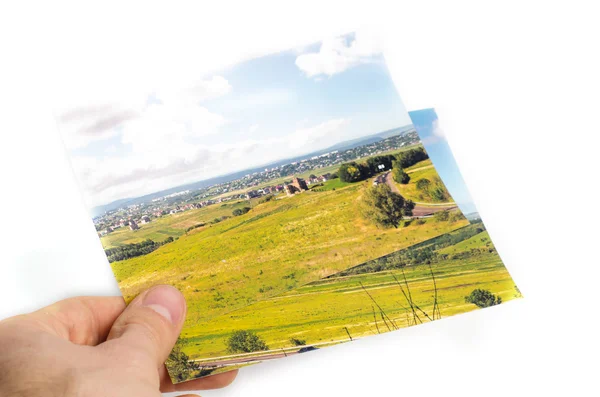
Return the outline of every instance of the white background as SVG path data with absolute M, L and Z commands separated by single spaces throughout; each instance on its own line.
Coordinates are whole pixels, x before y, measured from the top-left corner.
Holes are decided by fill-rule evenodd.
M 186 6 L 171 1 L 164 10 L 142 3 L 136 6 L 98 2 L 96 6 L 20 3 L 20 9 L 0 6 L 0 212 L 0 247 L 2 251 L 0 282 L 0 318 L 30 310 L 68 296 L 83 294 L 114 295 L 119 293 L 76 186 L 51 113 L 53 97 L 70 75 L 103 81 L 120 72 L 130 73 L 142 63 L 150 75 L 191 57 L 200 58 L 209 69 L 248 57 L 300 45 L 365 26 L 379 28 L 386 41 L 386 56 L 396 85 L 408 109 L 435 107 L 464 176 L 493 239 L 525 298 L 508 304 L 304 355 L 243 369 L 233 387 L 203 394 L 207 396 L 450 395 L 597 395 L 598 343 L 597 311 L 598 241 L 598 111 L 599 107 L 598 14 L 592 3 L 554 2 L 424 2 L 328 2 L 252 2 Z

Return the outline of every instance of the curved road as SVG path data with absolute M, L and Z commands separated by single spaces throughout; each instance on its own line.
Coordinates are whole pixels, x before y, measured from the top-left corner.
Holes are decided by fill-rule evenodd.
M 449 210 L 453 210 L 458 208 L 455 203 L 443 203 L 439 204 L 432 204 L 431 206 L 420 204 L 415 204 L 413 211 L 413 217 L 423 217 L 430 216 L 437 212 Z M 378 183 L 385 183 L 389 186 L 392 191 L 396 193 L 401 194 L 398 188 L 393 181 L 391 172 L 389 171 L 375 178 Z

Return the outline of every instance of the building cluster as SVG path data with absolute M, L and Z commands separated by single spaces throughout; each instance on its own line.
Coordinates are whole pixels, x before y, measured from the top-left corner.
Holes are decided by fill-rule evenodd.
M 368 144 L 344 150 L 336 150 L 287 164 L 266 168 L 262 171 L 252 173 L 231 181 L 213 185 L 192 191 L 184 190 L 153 199 L 147 203 L 135 204 L 114 210 L 94 219 L 95 225 L 99 235 L 103 236 L 123 227 L 128 227 L 132 230 L 137 230 L 142 225 L 149 223 L 154 219 L 167 215 L 192 210 L 233 200 L 257 198 L 268 195 L 276 195 L 284 192 L 291 195 L 308 190 L 310 185 L 326 182 L 332 178 L 332 174 L 326 173 L 319 176 L 312 174 L 305 179 L 294 176 L 312 171 L 316 173 L 319 169 L 355 160 L 361 158 L 380 154 L 419 142 L 418 134 L 414 130 L 407 133 L 387 138 Z M 275 185 L 267 185 L 270 180 L 283 178 L 293 176 L 290 182 Z

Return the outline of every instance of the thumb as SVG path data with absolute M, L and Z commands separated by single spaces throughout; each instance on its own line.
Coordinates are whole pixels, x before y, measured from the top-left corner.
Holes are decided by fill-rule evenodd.
M 118 350 L 126 346 L 127 350 L 134 349 L 145 356 L 153 357 L 157 368 L 164 364 L 178 337 L 185 319 L 186 305 L 184 297 L 176 288 L 165 285 L 158 285 L 144 292 L 134 299 L 114 323 L 107 338 L 107 345 L 115 345 Z

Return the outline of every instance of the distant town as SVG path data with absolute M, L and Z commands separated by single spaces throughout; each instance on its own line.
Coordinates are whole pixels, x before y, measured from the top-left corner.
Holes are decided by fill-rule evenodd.
M 140 229 L 140 225 L 149 223 L 160 217 L 222 203 L 232 200 L 248 200 L 269 195 L 275 196 L 282 195 L 289 196 L 307 190 L 312 186 L 318 185 L 337 177 L 337 172 L 332 170 L 333 166 L 361 158 L 377 155 L 419 143 L 420 139 L 415 130 L 410 131 L 386 138 L 374 142 L 343 150 L 334 150 L 326 153 L 305 158 L 291 163 L 264 169 L 233 180 L 194 190 L 184 190 L 149 200 L 146 202 L 129 205 L 107 212 L 94 218 L 94 224 L 99 235 L 104 236 L 120 228 L 127 227 L 132 230 Z M 309 176 L 304 179 L 297 176 L 309 172 Z

